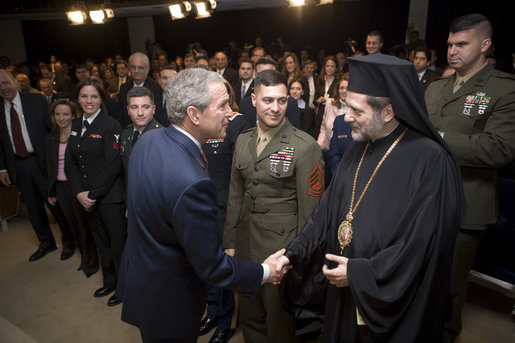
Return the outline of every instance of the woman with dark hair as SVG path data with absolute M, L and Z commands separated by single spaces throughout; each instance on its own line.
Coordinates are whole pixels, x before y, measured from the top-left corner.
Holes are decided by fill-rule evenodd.
M 77 100 L 82 112 L 81 118 L 75 119 L 72 124 L 72 129 L 66 154 L 66 173 L 74 195 L 81 207 L 83 225 L 89 229 L 93 236 L 99 253 L 103 276 L 103 286 L 94 292 L 95 297 L 107 296 L 115 290 L 120 262 L 127 235 L 125 212 L 125 194 L 122 171 L 122 161 L 120 153 L 120 139 L 121 129 L 119 123 L 107 114 L 105 106 L 106 94 L 100 79 L 91 77 L 84 80 L 78 85 Z M 112 306 L 122 302 L 113 295 L 108 301 L 108 305 Z
M 348 82 L 348 72 L 342 75 L 335 83 L 339 86 L 333 90 L 332 96 L 326 103 L 323 117 L 317 141 L 322 150 L 328 150 L 332 133 L 334 119 L 339 115 L 344 115 L 348 109 L 346 102 Z
M 67 145 L 71 132 L 72 120 L 78 117 L 76 105 L 67 99 L 59 99 L 52 103 L 50 109 L 50 113 L 53 124 L 53 130 L 47 135 L 46 142 L 46 157 L 49 192 L 48 200 L 50 204 L 58 206 L 62 214 L 62 219 L 65 223 L 60 226 L 62 232 L 63 250 L 61 256 L 61 260 L 65 260 L 72 256 L 77 246 L 82 256 L 80 268 L 88 277 L 95 273 L 98 269 L 98 255 L 91 235 L 77 218 L 76 210 L 77 206 L 74 207 L 75 200 L 70 186 L 64 171 L 65 157 L 65 153 Z
M 315 124 L 314 129 L 314 133 L 315 137 L 318 137 L 325 107 L 326 102 L 334 92 L 334 91 L 337 86 L 336 79 L 337 61 L 334 56 L 329 56 L 324 59 L 323 67 L 319 76 L 315 81 L 315 94 L 313 103 L 314 103 L 316 110 Z
M 98 65 L 94 64 L 89 68 L 89 72 L 91 77 L 95 77 L 102 80 L 100 68 Z
M 303 75 L 300 64 L 297 57 L 295 53 L 289 52 L 285 52 L 283 60 L 282 71 L 283 75 L 287 78 L 287 84 L 290 84 L 294 78 L 300 79 L 300 82 L 302 82 L 303 89 L 305 90 L 302 98 L 305 102 L 309 100 L 309 89 L 307 80 L 305 76 Z
M 289 96 L 296 99 L 300 114 L 300 129 L 309 134 L 313 136 L 313 129 L 315 113 L 307 104 L 303 97 L 304 91 L 305 89 L 303 84 L 301 78 L 293 78 L 289 83 L 288 88 Z

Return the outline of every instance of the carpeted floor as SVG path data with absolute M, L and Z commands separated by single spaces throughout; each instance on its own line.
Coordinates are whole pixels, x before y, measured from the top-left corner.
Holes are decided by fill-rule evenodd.
M 140 342 L 139 331 L 135 328 L 120 321 L 121 305 L 112 308 L 105 305 L 108 298 L 93 298 L 93 292 L 102 285 L 100 272 L 87 279 L 83 273 L 76 270 L 80 263 L 78 251 L 71 259 L 64 261 L 60 261 L 61 248 L 38 261 L 28 263 L 28 258 L 37 248 L 37 241 L 28 220 L 24 218 L 9 219 L 9 230 L 0 234 L 0 343 L 67 343 Z M 514 300 L 477 285 L 471 285 L 464 313 L 464 331 L 458 343 L 511 343 L 515 342 L 514 320 L 511 311 Z M 236 335 L 231 339 L 231 343 L 243 343 L 241 332 L 237 331 Z M 208 342 L 211 334 L 199 338 L 199 342 Z M 54 224 L 53 230 L 56 237 L 61 238 Z

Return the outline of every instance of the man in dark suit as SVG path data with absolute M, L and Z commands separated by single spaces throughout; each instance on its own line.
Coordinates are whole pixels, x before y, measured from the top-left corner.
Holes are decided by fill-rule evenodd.
M 257 114 L 255 106 L 252 104 L 252 100 L 249 96 L 240 101 L 239 108 L 239 112 L 243 114 L 245 119 L 247 122 L 247 128 L 251 128 L 256 126 L 257 120 Z M 296 100 L 291 97 L 288 97 L 288 105 L 286 111 L 286 117 L 295 128 L 300 128 L 300 112 Z M 260 58 L 256 63 L 255 68 L 256 74 L 264 70 L 277 70 L 277 63 L 273 60 L 266 58 Z
M 239 63 L 239 71 L 238 69 L 239 76 L 239 80 L 234 90 L 236 103 L 239 105 L 240 101 L 245 98 L 249 98 L 254 91 L 254 65 L 252 60 L 248 59 L 241 59 Z
M 239 80 L 238 72 L 232 68 L 228 67 L 228 60 L 227 55 L 223 52 L 220 51 L 215 53 L 214 57 L 215 57 L 216 72 L 224 77 L 231 85 L 235 91 Z
M 48 195 L 46 181 L 45 150 L 45 140 L 50 127 L 50 120 L 47 103 L 41 94 L 22 94 L 18 92 L 16 79 L 5 70 L 0 70 L 0 96 L 3 100 L 0 110 L 0 183 L 8 187 L 13 183 L 19 188 L 28 212 L 31 223 L 40 243 L 38 250 L 30 256 L 29 261 L 34 261 L 43 257 L 49 252 L 56 250 L 55 240 L 51 232 L 47 215 L 44 206 Z M 55 206 L 48 206 L 58 221 L 59 214 Z
M 435 72 L 427 68 L 430 66 L 430 50 L 425 47 L 419 47 L 415 49 L 414 56 L 414 60 L 413 62 L 421 85 L 424 93 L 430 83 L 439 78 L 439 75 Z
M 172 124 L 166 130 L 154 130 L 143 135 L 133 150 L 129 164 L 128 211 L 128 238 L 123 257 L 117 291 L 117 295 L 123 299 L 122 320 L 139 327 L 143 342 L 196 342 L 198 334 L 198 324 L 205 309 L 206 283 L 235 290 L 247 295 L 255 296 L 261 283 L 267 280 L 277 282 L 283 276 L 275 272 L 275 262 L 280 254 L 269 257 L 263 265 L 245 262 L 225 255 L 222 246 L 222 237 L 217 221 L 216 189 L 207 171 L 207 165 L 200 146 L 210 138 L 221 138 L 225 136 L 229 118 L 233 113 L 229 106 L 229 97 L 221 75 L 198 68 L 188 68 L 177 75 L 166 88 L 168 115 Z
M 126 61 L 121 60 L 116 63 L 116 71 L 117 77 L 109 80 L 109 90 L 111 91 L 109 95 L 112 96 L 118 95 L 120 91 L 121 86 L 130 80 L 129 76 L 128 75 L 128 65 Z
M 49 105 L 56 100 L 62 98 L 66 98 L 66 94 L 58 93 L 54 88 L 52 82 L 48 79 L 43 78 L 39 80 L 39 88 L 41 92 L 41 93 L 45 98 L 47 101 Z
M 120 87 L 119 102 L 119 112 L 120 110 L 119 118 L 123 121 L 122 129 L 128 126 L 131 122 L 130 118 L 127 114 L 126 108 L 127 108 L 127 92 L 134 87 L 140 87 L 144 86 L 152 91 L 154 95 L 154 100 L 156 105 L 155 118 L 161 125 L 168 126 L 168 120 L 163 116 L 162 103 L 162 90 L 159 84 L 148 75 L 149 71 L 149 60 L 147 56 L 139 51 L 130 56 L 129 61 L 129 65 L 132 80 L 124 84 Z

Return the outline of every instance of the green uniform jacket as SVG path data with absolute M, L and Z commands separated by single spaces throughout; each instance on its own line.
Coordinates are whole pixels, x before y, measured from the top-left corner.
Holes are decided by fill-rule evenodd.
M 134 124 L 130 124 L 122 131 L 121 138 L 121 154 L 123 162 L 123 166 L 125 174 L 125 183 L 127 186 L 128 165 L 131 153 L 133 147 L 132 140 L 134 128 Z M 152 120 L 144 129 L 141 135 L 142 135 L 151 130 L 164 127 L 154 119 Z
M 514 76 L 498 71 L 488 64 L 468 81 L 453 95 L 454 76 L 439 79 L 430 84 L 425 94 L 426 103 L 430 119 L 438 131 L 443 132 L 443 137 L 456 157 L 461 167 L 463 183 L 467 204 L 467 213 L 462 228 L 473 229 L 484 227 L 497 221 L 498 209 L 497 178 L 497 169 L 512 161 L 515 157 L 515 80 Z
M 315 140 L 308 134 L 293 127 L 285 118 L 286 122 L 271 140 L 258 157 L 256 152 L 257 128 L 244 131 L 237 139 L 234 155 L 227 209 L 227 218 L 224 230 L 224 248 L 236 248 L 236 256 L 244 260 L 255 262 L 261 262 L 271 254 L 288 245 L 302 229 L 307 219 L 317 205 L 324 189 L 324 164 L 321 151 Z

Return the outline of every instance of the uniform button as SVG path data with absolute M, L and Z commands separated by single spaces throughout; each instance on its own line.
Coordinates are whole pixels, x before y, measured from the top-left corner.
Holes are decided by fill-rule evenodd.
M 85 166 L 83 165 L 81 165 L 81 168 L 85 168 Z
M 80 144 L 79 144 L 76 146 L 80 148 Z
M 212 152 L 215 154 L 217 154 L 217 151 Z
M 441 112 L 441 117 L 444 117 L 445 115 L 445 113 L 443 112 Z
M 83 156 L 81 155 L 79 155 L 79 158 L 83 158 Z
M 278 172 L 275 174 L 278 176 L 282 175 Z
M 252 196 L 251 194 L 251 199 L 254 200 L 256 200 L 257 196 L 253 194 Z
M 283 133 L 282 138 L 287 138 L 287 136 L 288 135 L 284 134 Z
M 260 170 L 260 168 L 257 164 L 254 169 L 256 172 Z
M 87 178 L 87 175 L 83 175 L 83 178 Z
M 253 180 L 253 185 L 257 186 L 259 182 L 258 180 Z
M 285 230 L 283 229 L 281 229 L 280 234 L 284 234 L 285 232 Z

